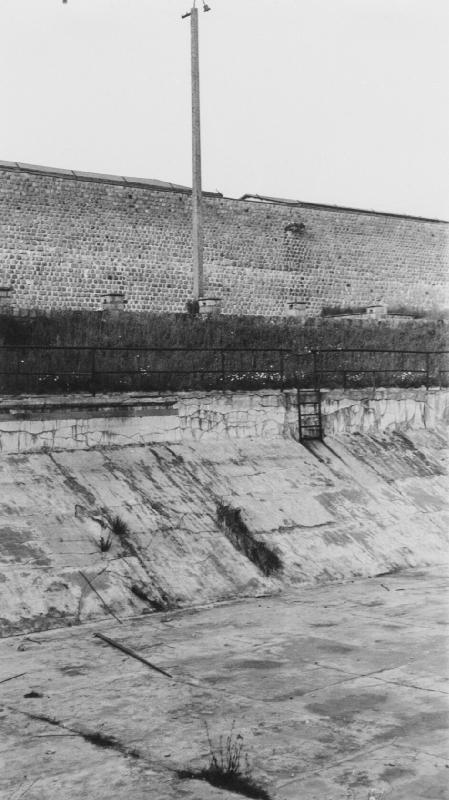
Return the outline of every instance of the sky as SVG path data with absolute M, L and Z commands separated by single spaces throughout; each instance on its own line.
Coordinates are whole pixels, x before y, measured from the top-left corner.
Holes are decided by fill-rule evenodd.
M 449 219 L 449 3 L 445 0 L 209 0 L 210 13 L 200 13 L 200 40 L 203 188 L 234 197 L 247 193 Z M 0 82 L 1 92 L 0 159 L 191 184 L 190 40 L 189 19 L 180 19 L 193 0 L 67 0 L 0 0 Z

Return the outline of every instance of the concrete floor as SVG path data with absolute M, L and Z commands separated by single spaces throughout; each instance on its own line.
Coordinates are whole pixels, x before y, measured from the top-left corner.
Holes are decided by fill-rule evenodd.
M 255 778 L 278 800 L 438 800 L 449 797 L 447 638 L 449 576 L 445 570 L 436 568 L 293 591 L 281 596 L 256 598 L 199 609 L 141 616 L 120 624 L 111 619 L 84 626 L 11 637 L 0 642 L 0 700 L 0 798 L 7 800 L 159 800 L 233 799 L 237 796 L 199 781 L 179 780 L 176 769 L 206 766 L 208 751 L 205 722 L 214 741 L 228 733 L 235 719 L 235 733 L 242 733 Z M 93 636 L 97 630 L 129 646 L 174 676 L 167 678 Z M 81 736 L 98 731 L 115 739 L 110 747 L 99 747 Z M 43 697 L 25 697 L 32 690 Z

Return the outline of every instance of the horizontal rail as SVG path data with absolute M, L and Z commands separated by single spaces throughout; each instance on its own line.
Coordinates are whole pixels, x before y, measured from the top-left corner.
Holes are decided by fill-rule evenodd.
M 76 351 L 91 352 L 92 350 L 104 352 L 117 352 L 121 351 L 138 352 L 214 352 L 218 353 L 227 352 L 264 353 L 268 352 L 290 354 L 294 356 L 309 356 L 314 354 L 333 353 L 343 354 L 348 353 L 380 353 L 387 354 L 440 355 L 449 354 L 449 350 L 414 350 L 367 348 L 312 348 L 299 352 L 287 348 L 269 347 L 260 347 L 242 348 L 229 346 L 223 347 L 212 346 L 208 347 L 154 346 L 129 346 L 125 345 L 119 346 L 85 345 L 59 345 L 8 344 L 0 346 L 0 350 L 27 350 L 62 351 Z
M 421 380 L 427 386 L 447 380 L 446 358 L 449 350 L 421 350 L 374 348 L 309 348 L 300 352 L 286 348 L 264 347 L 199 347 L 169 346 L 33 345 L 0 345 L 0 391 L 11 393 L 32 392 L 91 391 L 94 395 L 97 391 L 154 390 L 232 389 L 275 387 L 281 390 L 298 386 L 319 390 L 324 379 L 331 385 L 347 387 L 348 383 L 375 387 L 379 378 L 386 385 L 403 386 Z
M 166 347 L 162 346 L 153 347 L 143 346 L 104 346 L 98 345 L 92 346 L 56 345 L 58 346 L 41 345 L 22 344 L 18 345 L 0 345 L 0 350 L 38 350 L 59 351 L 63 350 L 82 351 L 88 352 L 94 350 L 108 352 L 128 351 L 145 352 L 240 352 L 248 353 L 259 352 L 291 353 L 293 355 L 297 355 L 296 351 L 288 349 L 281 349 L 277 347 L 249 348 L 225 347 L 184 347 L 170 346 Z M 304 355 L 309 355 L 312 351 L 304 351 Z
M 363 348 L 316 348 L 310 352 L 321 353 L 337 353 L 341 354 L 350 353 L 386 353 L 391 354 L 438 355 L 449 354 L 449 350 L 440 350 L 436 351 L 432 350 L 411 350 L 395 349 Z

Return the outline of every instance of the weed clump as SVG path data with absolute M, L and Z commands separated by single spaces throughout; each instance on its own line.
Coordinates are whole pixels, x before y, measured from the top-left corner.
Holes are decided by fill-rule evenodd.
M 126 522 L 117 514 L 111 521 L 111 531 L 119 540 L 123 542 L 127 542 L 130 534 L 130 529 Z
M 99 546 L 101 552 L 107 552 L 110 550 L 112 543 L 112 538 L 110 534 L 108 534 L 107 537 L 101 536 L 100 535 Z
M 241 734 L 234 735 L 234 722 L 225 741 L 221 735 L 217 747 L 212 743 L 207 725 L 206 728 L 209 746 L 209 766 L 196 771 L 184 770 L 178 771 L 178 777 L 185 779 L 192 779 L 203 780 L 216 787 L 228 790 L 256 800 L 271 800 L 269 793 L 254 780 L 248 756 L 244 751 L 244 740 Z
M 241 516 L 241 509 L 233 507 L 220 501 L 217 505 L 217 519 L 220 526 L 223 530 L 228 539 L 238 551 L 242 552 L 248 559 L 258 567 L 265 576 L 269 576 L 281 570 L 283 566 L 282 562 L 276 552 L 275 552 L 263 542 L 256 539 L 248 528 Z
M 98 747 L 107 748 L 118 749 L 119 745 L 115 737 L 104 734 L 100 732 L 80 732 L 79 733 L 84 740 Z
M 110 525 L 110 529 L 113 536 L 117 538 L 122 546 L 123 550 L 134 556 L 140 560 L 136 547 L 131 538 L 131 531 L 127 523 L 118 514 L 112 518 Z
M 136 584 L 132 584 L 130 588 L 132 593 L 144 602 L 148 603 L 152 608 L 154 612 L 166 611 L 170 606 L 169 600 L 165 596 L 160 599 L 155 598 L 151 598 L 144 589 L 140 586 Z

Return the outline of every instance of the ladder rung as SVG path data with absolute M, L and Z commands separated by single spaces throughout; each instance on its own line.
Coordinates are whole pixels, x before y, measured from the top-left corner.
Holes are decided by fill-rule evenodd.
M 321 410 L 321 394 L 320 390 L 314 389 L 298 389 L 297 397 L 300 434 L 300 440 L 322 440 Z

